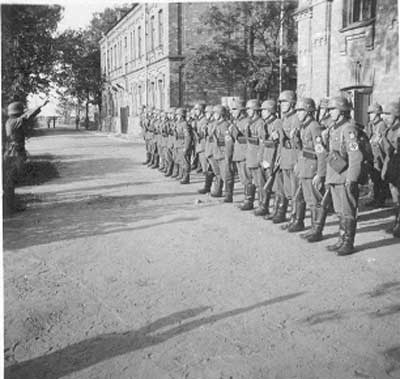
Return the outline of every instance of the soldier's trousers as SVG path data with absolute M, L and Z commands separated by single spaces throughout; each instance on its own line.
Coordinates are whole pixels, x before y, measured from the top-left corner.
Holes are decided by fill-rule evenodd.
M 208 161 L 215 176 L 220 177 L 221 177 L 221 175 L 218 163 L 217 162 L 213 156 L 211 156 L 207 158 Z
M 216 164 L 218 168 L 216 173 L 215 174 L 218 180 L 219 179 L 226 180 L 226 174 L 227 168 L 226 161 L 224 158 L 222 159 L 215 160 Z
M 351 186 L 343 184 L 330 184 L 330 189 L 332 197 L 333 205 L 335 212 L 341 217 L 348 219 L 356 220 L 359 194 L 358 185 L 354 184 L 353 189 Z
M 276 196 L 283 198 L 285 198 L 285 195 L 283 187 L 283 177 L 282 170 L 279 170 L 276 174 L 274 181 L 273 188 L 272 188 L 275 193 Z
M 227 182 L 234 181 L 234 162 L 232 161 L 232 157 L 225 156 L 225 167 L 224 180 Z
M 294 169 L 282 169 L 283 183 L 283 191 L 286 198 L 290 200 L 293 199 L 296 193 L 297 189 L 299 185 L 299 180 L 294 171 Z
M 241 183 L 243 186 L 247 186 L 250 182 L 249 175 L 246 165 L 246 161 L 244 160 L 242 161 L 237 161 L 236 163 L 238 171 L 239 179 Z
M 313 208 L 321 206 L 322 197 L 323 197 L 320 191 L 313 185 L 312 180 L 311 178 L 301 178 L 300 180 L 300 184 L 302 188 L 304 199 L 307 205 L 311 208 Z
M 190 149 L 185 150 L 184 148 L 182 151 L 182 160 L 183 170 L 187 173 L 189 173 L 191 168 L 191 161 L 192 149 L 188 148 Z
M 198 153 L 199 155 L 199 160 L 202 170 L 203 173 L 206 173 L 209 165 L 204 151 L 202 151 Z
M 265 191 L 263 191 L 263 188 L 265 184 L 265 178 L 263 169 L 260 166 L 258 167 L 247 168 L 249 175 L 249 177 L 250 183 L 254 184 L 259 192 L 259 199 L 261 202 Z

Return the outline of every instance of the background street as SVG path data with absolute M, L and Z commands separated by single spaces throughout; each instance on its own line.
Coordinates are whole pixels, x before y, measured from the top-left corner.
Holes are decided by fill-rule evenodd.
M 204 179 L 198 174 L 192 176 L 192 184 L 186 186 L 140 164 L 144 158 L 144 144 L 130 140 L 66 128 L 43 130 L 42 135 L 28 140 L 27 147 L 34 163 L 46 167 L 49 178 L 36 177 L 39 185 L 28 183 L 16 190 L 27 201 L 28 209 L 4 220 L 5 350 L 6 378 L 183 378 L 187 379 L 252 378 L 333 378 L 400 378 L 400 242 L 384 232 L 392 218 L 390 209 L 361 211 L 356 240 L 357 254 L 340 258 L 324 249 L 336 238 L 337 223 L 334 215 L 328 218 L 324 242 L 310 244 L 249 212 L 242 212 L 234 205 L 197 193 Z M 234 202 L 243 200 L 241 186 L 236 185 Z

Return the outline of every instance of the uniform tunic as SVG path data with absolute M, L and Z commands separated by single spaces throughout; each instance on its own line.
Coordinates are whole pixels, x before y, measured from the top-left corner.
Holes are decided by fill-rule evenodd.
M 196 146 L 196 153 L 199 153 L 199 159 L 203 174 L 204 173 L 206 173 L 208 165 L 207 158 L 205 152 L 206 141 L 207 129 L 208 120 L 207 119 L 204 115 L 200 115 L 200 117 L 197 121 L 196 119 L 197 138 L 198 138 Z
M 249 176 L 248 171 L 246 165 L 246 157 L 247 145 L 246 130 L 248 122 L 248 118 L 244 116 L 240 116 L 240 118 L 233 121 L 231 128 L 231 135 L 234 141 L 234 148 L 232 160 L 236 163 L 239 175 L 239 179 L 243 186 L 249 185 Z
M 395 124 L 388 128 L 385 134 L 383 141 L 384 150 L 385 154 L 385 158 L 383 170 L 383 174 L 390 183 L 391 185 L 391 189 L 395 202 L 399 202 L 398 196 L 398 192 L 400 189 L 400 122 L 398 119 Z M 397 192 L 393 190 L 397 188 Z
M 217 177 L 225 180 L 227 175 L 225 155 L 226 151 L 226 141 L 225 139 L 228 132 L 229 134 L 229 122 L 226 120 L 216 120 L 213 125 L 213 133 L 215 140 L 214 147 L 213 156 L 218 166 L 218 172 L 215 173 Z

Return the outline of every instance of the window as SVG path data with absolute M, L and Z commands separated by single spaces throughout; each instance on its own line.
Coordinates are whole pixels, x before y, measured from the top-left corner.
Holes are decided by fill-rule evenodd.
M 127 49 L 127 38 L 125 35 L 124 40 L 124 48 Z
M 110 66 L 112 72 L 113 69 L 113 47 L 111 47 L 110 52 L 111 52 L 110 55 Z
M 135 59 L 136 57 L 135 45 L 136 39 L 135 30 L 133 30 L 132 45 L 132 59 Z
M 158 80 L 159 100 L 159 107 L 160 109 L 164 109 L 164 91 L 163 80 L 159 79 L 161 80 Z
M 150 50 L 154 50 L 154 46 L 155 28 L 155 19 L 153 15 L 150 20 Z
M 163 46 L 163 12 L 161 9 L 158 13 L 158 38 L 159 46 Z
M 376 0 L 343 0 L 343 27 L 351 26 L 351 24 L 370 20 L 375 17 L 375 10 Z
M 141 28 L 139 25 L 138 30 L 138 57 L 141 57 L 142 53 L 142 39 Z

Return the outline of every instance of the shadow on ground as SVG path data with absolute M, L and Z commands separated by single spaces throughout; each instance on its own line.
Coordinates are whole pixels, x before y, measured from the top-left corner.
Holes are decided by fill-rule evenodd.
M 202 318 L 182 323 L 183 321 L 197 316 L 211 308 L 209 307 L 200 307 L 178 312 L 162 318 L 142 328 L 121 333 L 112 333 L 102 335 L 73 344 L 53 353 L 20 363 L 6 368 L 5 377 L 9 379 L 25 378 L 36 379 L 59 378 L 117 356 L 129 353 L 162 343 L 178 335 L 187 333 L 202 326 L 245 313 L 263 307 L 290 300 L 304 294 L 304 292 L 300 292 L 274 298 L 246 307 L 239 308 Z M 153 333 L 158 330 L 174 324 L 179 324 L 163 332 Z

